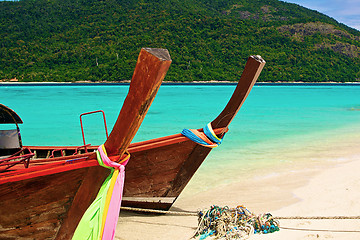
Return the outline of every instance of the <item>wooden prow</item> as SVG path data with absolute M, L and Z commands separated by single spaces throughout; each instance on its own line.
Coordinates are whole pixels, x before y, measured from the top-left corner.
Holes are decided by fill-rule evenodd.
M 225 128 L 224 131 L 226 131 L 228 126 L 236 115 L 239 110 L 245 101 L 245 100 L 250 92 L 262 70 L 266 62 L 258 55 L 256 56 L 250 56 L 245 66 L 243 73 L 231 98 L 226 106 L 216 119 L 211 122 L 212 127 L 213 129 L 220 128 Z
M 143 48 L 140 52 L 130 86 L 128 94 L 113 129 L 105 143 L 105 147 L 109 156 L 114 155 L 118 155 L 122 156 L 131 142 L 140 126 L 169 68 L 171 63 L 171 59 L 168 50 L 164 49 L 159 49 Z
M 222 112 L 211 123 L 213 129 L 222 128 L 224 129 L 217 135 L 221 138 L 227 132 L 229 124 L 233 119 L 241 107 L 256 81 L 262 70 L 266 62 L 259 56 L 250 56 L 248 59 L 243 72 L 235 90 L 232 96 Z M 211 149 L 200 145 L 196 145 L 193 150 L 186 161 L 185 161 L 180 170 L 175 178 L 172 183 L 172 187 L 167 196 L 178 196 L 185 187 L 190 180 L 192 176 L 196 171 L 209 153 L 210 153 Z

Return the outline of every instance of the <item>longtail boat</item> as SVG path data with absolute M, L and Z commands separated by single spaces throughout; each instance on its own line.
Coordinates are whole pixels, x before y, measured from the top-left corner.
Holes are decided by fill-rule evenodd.
M 213 148 L 201 145 L 191 140 L 187 137 L 180 133 L 173 135 L 131 144 L 128 149 L 131 154 L 131 160 L 128 164 L 126 170 L 126 176 L 122 206 L 150 209 L 167 210 L 171 207 L 177 198 Z M 245 67 L 232 96 L 222 112 L 209 124 L 216 136 L 221 139 L 228 130 L 229 125 L 241 107 L 259 76 L 266 62 L 259 56 L 250 56 L 247 61 Z M 199 132 L 204 133 L 203 129 L 198 129 Z
M 9 149 L 0 149 L 1 155 L 11 155 L 0 159 L 0 202 L 0 238 L 13 239 L 30 236 L 35 239 L 70 239 L 83 214 L 95 197 L 103 181 L 109 173 L 108 169 L 99 166 L 95 152 L 98 147 L 85 144 L 77 147 L 64 147 L 22 146 L 20 135 L 16 134 L 19 138 L 19 146 L 9 153 Z M 169 67 L 171 60 L 167 51 L 156 49 L 142 49 L 140 53 L 128 93 L 118 118 L 111 132 L 104 145 L 111 160 L 118 161 L 124 154 L 131 154 L 130 160 L 126 167 L 124 194 L 122 206 L 168 210 L 193 176 L 212 148 L 200 143 L 180 133 L 173 135 L 130 144 L 144 117 Z M 259 56 L 249 56 L 243 73 L 230 100 L 218 117 L 207 125 L 216 139 L 221 139 L 228 130 L 228 126 L 241 107 L 260 74 L 266 62 Z M 13 115 L 7 121 L 20 123 L 22 119 L 9 108 L 2 106 L 3 112 Z M 204 129 L 195 130 L 195 134 L 204 135 Z
M 109 174 L 109 168 L 100 167 L 97 159 L 96 148 L 90 148 L 86 145 L 75 147 L 46 147 L 22 146 L 18 123 L 22 123 L 21 119 L 12 109 L 0 104 L 0 123 L 8 124 L 15 123 L 17 127 L 11 130 L 5 130 L 1 131 L 0 151 L 0 239 L 71 239 L 80 220 L 90 205 L 95 199 L 102 184 Z M 104 145 L 111 160 L 116 161 L 123 156 L 141 124 L 160 86 L 171 63 L 170 55 L 166 49 L 157 49 L 143 48 L 140 52 L 130 85 L 128 94 L 125 99 L 117 120 L 111 132 Z

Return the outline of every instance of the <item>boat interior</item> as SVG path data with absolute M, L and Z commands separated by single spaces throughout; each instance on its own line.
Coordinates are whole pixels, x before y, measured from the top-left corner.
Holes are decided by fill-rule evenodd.
M 31 165 L 37 165 L 49 162 L 78 160 L 82 159 L 86 159 L 96 151 L 97 146 L 91 146 L 91 144 L 86 144 L 82 122 L 82 117 L 89 114 L 99 113 L 103 114 L 106 133 L 108 135 L 105 116 L 104 112 L 101 110 L 80 114 L 80 120 L 84 144 L 80 146 L 23 146 L 20 131 L 19 124 L 23 123 L 22 119 L 11 109 L 4 105 L 0 104 L 0 124 L 14 124 L 16 128 L 10 129 L 0 130 L 0 172 L 15 170 L 23 168 L 27 168 Z

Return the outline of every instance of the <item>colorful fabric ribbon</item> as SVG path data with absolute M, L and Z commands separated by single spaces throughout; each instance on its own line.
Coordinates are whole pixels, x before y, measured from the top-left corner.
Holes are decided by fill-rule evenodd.
M 222 139 L 218 138 L 216 134 L 214 132 L 212 128 L 211 123 L 208 123 L 203 129 L 204 132 L 199 132 L 198 130 L 194 129 L 183 129 L 182 133 L 181 134 L 200 145 L 211 148 L 216 148 L 220 143 L 221 145 Z
M 206 136 L 213 142 L 219 144 L 217 145 L 221 144 L 222 140 L 223 139 L 218 138 L 216 134 L 215 133 L 212 128 L 211 123 L 208 123 L 203 129 Z
M 101 166 L 111 169 L 111 172 L 102 185 L 95 199 L 86 211 L 78 225 L 72 238 L 74 240 L 112 240 L 115 236 L 115 231 L 119 215 L 121 204 L 123 189 L 125 174 L 125 167 L 130 157 L 130 153 L 119 163 L 111 161 L 107 155 L 104 145 L 98 147 L 97 156 L 97 160 Z

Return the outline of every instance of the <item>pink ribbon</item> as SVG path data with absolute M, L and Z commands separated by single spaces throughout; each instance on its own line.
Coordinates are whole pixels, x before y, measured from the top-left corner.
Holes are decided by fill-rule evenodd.
M 120 210 L 122 198 L 123 190 L 125 175 L 125 165 L 127 164 L 128 160 L 127 160 L 122 163 L 118 163 L 111 161 L 105 152 L 101 144 L 98 149 L 104 164 L 104 165 L 118 169 L 119 169 L 119 173 L 115 183 L 107 213 L 105 224 L 102 236 L 102 240 L 107 240 L 114 239 L 115 235 L 116 226 L 118 221 Z

